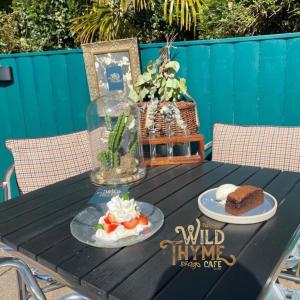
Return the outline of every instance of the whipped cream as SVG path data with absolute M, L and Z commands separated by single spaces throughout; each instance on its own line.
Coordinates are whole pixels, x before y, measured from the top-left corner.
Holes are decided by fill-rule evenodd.
M 233 192 L 238 188 L 238 186 L 231 184 L 224 184 L 220 186 L 216 189 L 216 196 L 215 194 L 216 201 L 220 202 L 221 204 L 225 204 L 228 195 Z
M 136 217 L 140 216 L 140 210 L 136 203 L 134 199 L 124 200 L 123 199 L 123 198 L 118 195 L 113 197 L 112 198 L 107 204 L 107 207 L 109 211 L 110 214 L 114 217 L 117 222 L 123 222 L 131 220 Z
M 124 227 L 122 223 L 124 222 L 128 222 L 141 216 L 141 212 L 139 207 L 136 202 L 133 198 L 125 200 L 122 196 L 118 195 L 113 197 L 106 205 L 108 209 L 107 213 L 99 219 L 98 224 L 105 226 L 105 220 L 109 215 L 112 219 L 113 225 L 118 225 L 112 232 L 108 232 L 103 229 L 96 230 L 96 237 L 105 240 L 109 241 L 113 241 L 130 236 L 136 236 L 140 234 L 143 230 L 151 225 L 149 219 L 147 225 L 137 224 L 134 228 L 130 229 Z
M 148 225 L 145 226 L 138 224 L 135 228 L 131 229 L 126 229 L 123 225 L 119 225 L 113 232 L 109 233 L 108 233 L 104 230 L 97 230 L 96 233 L 96 237 L 104 240 L 111 241 L 116 241 L 122 238 L 128 237 L 131 236 L 138 236 L 144 229 L 144 228 L 149 226 L 149 222 Z

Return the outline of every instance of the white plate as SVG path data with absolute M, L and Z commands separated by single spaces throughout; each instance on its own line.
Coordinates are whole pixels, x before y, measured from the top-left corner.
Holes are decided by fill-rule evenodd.
M 217 187 L 206 191 L 198 196 L 198 203 L 200 211 L 207 216 L 211 218 L 225 223 L 240 224 L 249 224 L 261 222 L 269 219 L 275 215 L 277 208 L 277 200 L 270 194 L 264 191 L 264 203 L 250 210 L 244 214 L 240 216 L 235 216 L 230 214 L 225 211 L 225 204 L 222 204 L 216 200 L 215 196 Z

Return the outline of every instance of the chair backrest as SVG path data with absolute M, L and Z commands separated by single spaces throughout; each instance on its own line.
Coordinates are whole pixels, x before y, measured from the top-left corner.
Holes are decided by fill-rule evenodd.
M 213 147 L 212 160 L 229 163 L 270 168 L 288 171 L 300 172 L 300 127 L 287 127 L 265 126 L 242 126 L 219 124 L 215 124 L 213 132 Z
M 54 183 L 79 174 L 88 171 L 92 169 L 90 150 L 87 130 L 75 133 L 51 137 L 42 138 L 7 140 L 5 145 L 12 153 L 14 159 L 17 181 L 21 192 L 26 193 Z

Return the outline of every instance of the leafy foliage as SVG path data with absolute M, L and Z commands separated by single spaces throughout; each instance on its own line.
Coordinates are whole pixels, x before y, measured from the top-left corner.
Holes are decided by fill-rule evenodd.
M 67 48 L 79 46 L 81 42 L 104 40 L 137 36 L 141 42 L 149 42 L 164 41 L 165 33 L 178 32 L 177 40 L 206 39 L 300 31 L 300 0 L 294 0 L 144 0 L 12 0 L 1 0 L 1 4 L 5 11 L 0 12 L 0 52 L 5 53 L 46 50 Z M 11 9 L 6 5 L 11 2 Z
M 85 0 L 78 1 L 74 0 L 12 0 L 11 12 L 0 14 L 0 45 L 2 52 L 8 53 L 12 52 L 29 51 L 40 51 L 44 50 L 68 48 L 75 46 L 73 37 L 69 27 L 70 19 L 81 14 L 82 10 L 82 3 L 89 3 Z
M 157 96 L 161 101 L 167 101 L 171 100 L 175 101 L 180 100 L 182 96 L 187 94 L 187 89 L 186 82 L 184 78 L 176 78 L 176 73 L 179 71 L 180 65 L 177 61 L 163 61 L 159 58 L 158 60 L 154 61 L 150 61 L 146 68 L 146 71 L 141 75 L 139 75 L 135 84 L 135 89 L 131 91 L 129 96 L 132 100 L 137 101 L 142 101 L 145 99 L 149 100 Z
M 164 0 L 164 2 L 157 0 L 97 0 L 83 16 L 74 18 L 71 29 L 77 36 L 78 40 L 82 43 L 91 42 L 95 40 L 108 40 L 139 35 L 143 28 L 143 24 L 148 18 L 144 19 L 143 22 L 138 22 L 140 26 L 136 26 L 136 21 L 139 20 L 138 15 L 142 12 L 146 12 L 145 16 L 152 17 L 158 16 L 160 20 L 164 19 L 172 27 L 176 20 L 181 30 L 190 30 L 193 24 L 196 29 L 196 25 L 200 20 L 202 5 L 201 0 Z M 154 29 L 151 23 L 150 28 Z
M 199 38 L 220 38 L 252 35 L 271 34 L 287 32 L 294 32 L 300 30 L 300 1 L 296 0 L 242 0 L 238 1 L 218 0 L 206 0 L 206 4 L 203 10 L 203 17 L 201 25 L 197 28 Z

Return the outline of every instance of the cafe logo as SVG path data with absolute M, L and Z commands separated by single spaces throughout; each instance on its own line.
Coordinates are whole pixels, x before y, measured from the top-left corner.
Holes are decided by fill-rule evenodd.
M 220 271 L 224 263 L 228 266 L 233 266 L 237 261 L 235 255 L 230 255 L 228 259 L 223 256 L 224 249 L 225 233 L 220 229 L 218 229 L 214 224 L 201 223 L 199 219 L 196 219 L 196 225 L 189 225 L 186 230 L 183 226 L 176 226 L 174 231 L 178 234 L 182 234 L 182 240 L 164 240 L 160 242 L 160 248 L 165 250 L 168 246 L 172 246 L 172 252 L 171 265 L 175 266 L 178 262 L 181 267 L 188 267 L 193 269 L 200 268 L 209 268 Z

